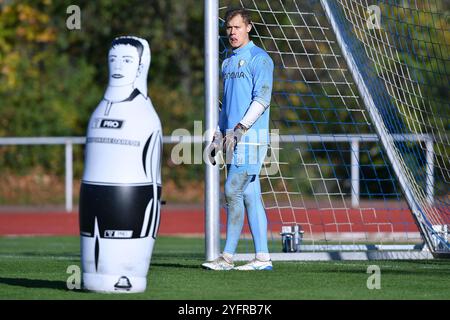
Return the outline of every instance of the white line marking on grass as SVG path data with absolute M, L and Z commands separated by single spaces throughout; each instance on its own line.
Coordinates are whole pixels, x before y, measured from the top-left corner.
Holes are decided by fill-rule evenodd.
M 39 255 L 32 256 L 24 255 L 1 254 L 0 254 L 0 258 L 20 259 L 36 259 L 36 258 L 40 259 L 44 259 L 63 260 L 76 260 L 80 258 L 78 257 L 73 257 L 59 256 Z
M 334 263 L 332 264 L 342 266 L 363 267 L 367 267 L 367 264 L 344 263 L 343 263 Z M 424 266 L 412 266 L 413 268 L 426 269 L 443 269 L 442 267 L 435 265 L 426 265 Z M 391 265 L 379 264 L 380 266 L 380 268 L 385 268 L 400 269 L 404 269 L 405 267 L 406 266 L 398 265 Z M 414 263 L 414 261 L 411 261 L 411 263 Z

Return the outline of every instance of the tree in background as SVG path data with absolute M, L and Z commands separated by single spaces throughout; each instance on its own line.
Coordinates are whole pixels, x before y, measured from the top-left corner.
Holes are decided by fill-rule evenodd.
M 81 11 L 81 29 L 70 30 L 65 23 L 70 15 L 66 12 L 72 1 L 35 0 L 31 1 L 0 1 L 0 110 L 0 136 L 84 136 L 90 115 L 102 97 L 107 84 L 108 75 L 107 62 L 107 51 L 113 38 L 127 34 L 143 37 L 149 41 L 152 53 L 152 59 L 149 76 L 149 94 L 162 121 L 164 134 L 169 135 L 177 128 L 185 128 L 192 131 L 194 121 L 203 119 L 203 10 L 196 0 L 176 1 L 144 1 L 140 0 L 128 1 L 121 0 L 79 1 L 78 5 Z M 37 166 L 62 175 L 64 152 L 61 147 L 1 147 L 0 152 L 0 169 L 25 174 Z M 186 180 L 197 178 L 203 171 L 201 166 L 179 167 L 175 170 L 170 161 L 170 148 L 165 147 L 165 158 L 169 166 L 163 166 L 163 176 L 169 180 L 175 179 L 179 185 Z M 75 171 L 78 178 L 82 171 L 82 161 L 75 161 Z M 83 159 L 82 150 L 76 150 L 75 159 Z

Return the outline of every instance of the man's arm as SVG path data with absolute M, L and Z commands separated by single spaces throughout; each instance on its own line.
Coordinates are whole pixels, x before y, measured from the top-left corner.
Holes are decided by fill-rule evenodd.
M 248 130 L 264 112 L 267 109 L 268 105 L 267 107 L 263 105 L 258 101 L 257 100 L 253 100 L 249 108 L 246 113 L 242 119 L 239 123 L 240 124 Z
M 274 67 L 272 59 L 267 55 L 259 54 L 261 55 L 256 56 L 252 62 L 252 73 L 254 85 L 252 95 L 253 99 L 246 113 L 236 127 L 247 130 L 254 124 L 270 105 L 273 82 L 273 73 Z

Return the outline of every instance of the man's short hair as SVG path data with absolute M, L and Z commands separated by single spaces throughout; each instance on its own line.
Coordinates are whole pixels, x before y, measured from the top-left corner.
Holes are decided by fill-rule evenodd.
M 227 23 L 236 16 L 239 15 L 241 16 L 243 20 L 247 25 L 252 23 L 250 12 L 244 8 L 232 8 L 228 10 L 227 11 L 225 15 L 225 22 Z

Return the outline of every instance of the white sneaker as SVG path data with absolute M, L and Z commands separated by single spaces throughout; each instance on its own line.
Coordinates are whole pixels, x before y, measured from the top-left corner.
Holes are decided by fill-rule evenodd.
M 262 261 L 255 259 L 244 265 L 234 268 L 234 270 L 248 271 L 257 270 L 272 270 L 273 268 L 272 263 L 269 259 L 269 261 Z
M 211 270 L 231 270 L 234 268 L 234 264 L 232 263 L 230 263 L 221 256 L 219 257 L 213 261 L 204 263 L 202 265 L 203 268 Z

